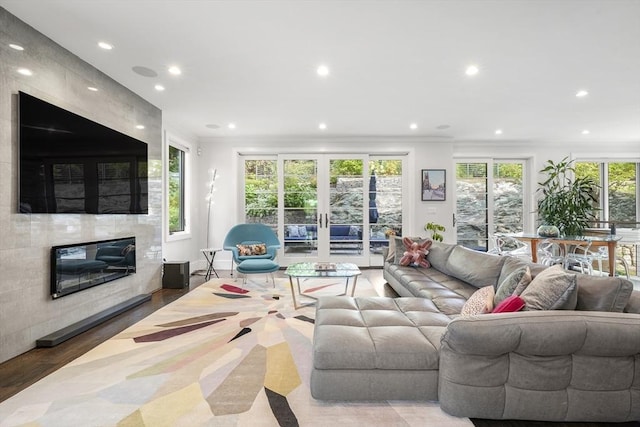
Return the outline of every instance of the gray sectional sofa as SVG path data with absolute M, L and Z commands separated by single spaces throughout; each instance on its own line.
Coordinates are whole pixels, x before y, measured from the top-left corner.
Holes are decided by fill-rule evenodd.
M 475 418 L 553 421 L 585 421 L 618 422 L 640 420 L 640 295 L 626 279 L 576 274 L 569 300 L 574 310 L 529 310 L 512 313 L 459 315 L 465 303 L 480 287 L 491 285 L 496 288 L 514 271 L 528 265 L 534 279 L 545 267 L 518 259 L 477 252 L 458 246 L 435 242 L 427 258 L 433 267 L 429 269 L 397 265 L 392 259 L 384 264 L 384 277 L 400 297 L 324 297 L 317 302 L 311 380 L 311 394 L 319 400 L 438 400 L 443 410 L 452 415 Z

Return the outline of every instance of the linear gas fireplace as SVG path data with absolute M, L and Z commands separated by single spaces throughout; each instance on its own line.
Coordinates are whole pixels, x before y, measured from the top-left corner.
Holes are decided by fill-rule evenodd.
M 103 284 L 135 273 L 136 269 L 136 254 L 135 236 L 115 239 L 57 246 L 51 248 L 51 294 L 54 299 L 85 289 Z

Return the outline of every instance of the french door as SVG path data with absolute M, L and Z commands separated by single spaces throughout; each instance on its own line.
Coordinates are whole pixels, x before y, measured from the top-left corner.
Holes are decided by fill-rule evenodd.
M 403 193 L 404 157 L 361 154 L 356 155 L 324 154 L 276 154 L 259 156 L 243 156 L 244 223 L 260 222 L 269 226 L 278 234 L 282 247 L 278 259 L 281 266 L 304 261 L 353 262 L 360 266 L 381 266 L 384 262 L 382 258 L 383 249 L 388 246 L 387 236 L 390 231 L 401 237 L 403 225 Z
M 363 177 L 367 175 L 368 164 L 366 155 L 327 155 L 278 155 L 280 192 L 279 211 L 279 235 L 284 243 L 282 257 L 286 264 L 304 261 L 315 261 L 352 262 L 362 266 L 368 262 L 364 244 L 367 238 L 367 210 L 363 208 L 368 205 L 368 195 Z

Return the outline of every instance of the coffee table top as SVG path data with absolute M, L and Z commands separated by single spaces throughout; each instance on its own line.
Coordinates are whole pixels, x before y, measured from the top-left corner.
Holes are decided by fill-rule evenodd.
M 316 270 L 317 264 L 327 264 L 325 263 L 302 262 L 293 264 L 287 267 L 284 274 L 293 277 L 353 277 L 362 274 L 357 265 L 350 263 L 330 263 L 335 265 L 335 269 L 327 270 Z

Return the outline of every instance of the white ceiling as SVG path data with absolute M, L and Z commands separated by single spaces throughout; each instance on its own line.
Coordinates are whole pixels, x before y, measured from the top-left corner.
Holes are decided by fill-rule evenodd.
M 564 0 L 328 1 L 84 0 L 0 0 L 1 6 L 158 107 L 169 125 L 199 137 L 236 135 L 339 136 L 418 136 L 426 140 L 457 141 L 507 140 L 528 142 L 551 141 L 640 141 L 640 0 Z M 157 78 L 142 77 L 131 70 L 134 66 L 145 66 L 158 72 Z M 315 70 L 321 63 L 330 66 L 331 74 L 325 79 L 318 77 Z M 473 79 L 465 75 L 465 67 L 473 62 L 481 71 Z M 170 76 L 165 70 L 174 63 L 184 71 L 180 77 Z M 96 47 L 102 39 L 116 46 L 109 52 Z M 585 99 L 574 96 L 580 88 L 590 91 Z M 167 88 L 161 93 L 153 89 L 158 82 Z M 217 131 L 206 127 L 207 123 L 221 125 Z M 225 127 L 230 121 L 238 125 L 234 131 Z M 327 123 L 327 130 L 318 130 L 319 122 Z M 411 122 L 418 123 L 418 130 L 408 129 Z M 504 131 L 499 137 L 493 133 L 498 127 Z

